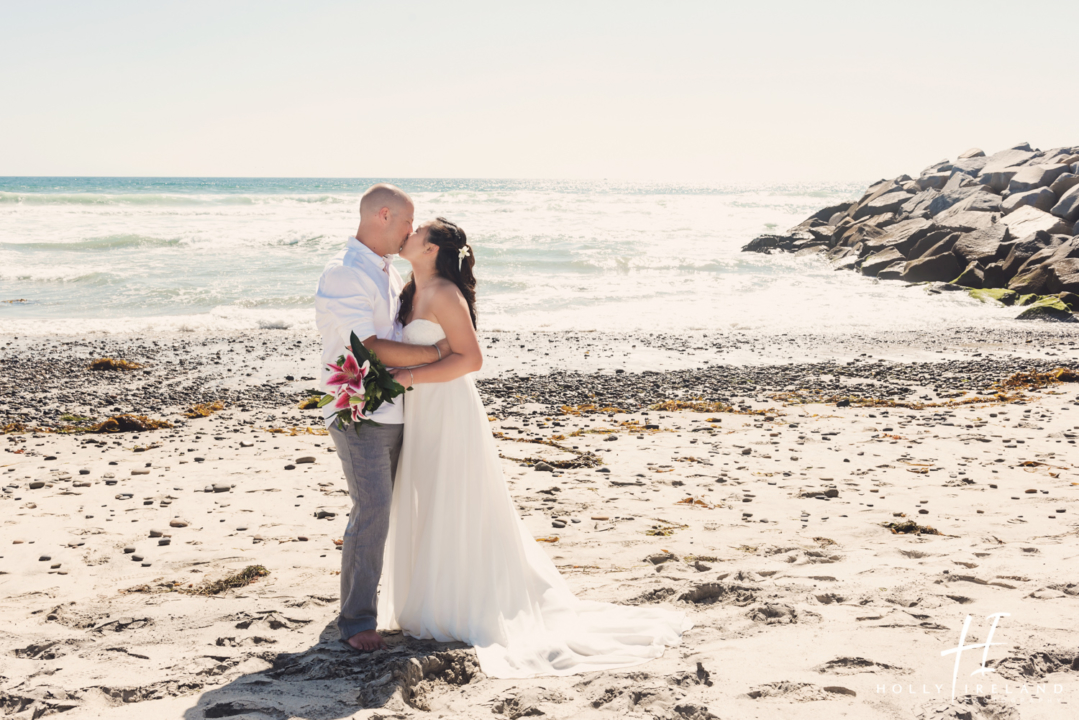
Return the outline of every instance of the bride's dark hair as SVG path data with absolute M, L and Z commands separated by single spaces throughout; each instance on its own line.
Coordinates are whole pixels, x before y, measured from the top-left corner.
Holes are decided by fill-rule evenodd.
M 476 260 L 469 247 L 469 255 L 461 259 L 459 255 L 461 249 L 468 247 L 465 232 L 455 224 L 439 216 L 428 227 L 426 241 L 439 247 L 435 263 L 436 272 L 442 277 L 454 283 L 461 291 L 466 301 L 474 328 L 476 327 L 475 293 L 476 281 L 472 271 Z M 403 325 L 411 312 L 416 288 L 414 277 L 410 278 L 401 292 L 398 319 Z

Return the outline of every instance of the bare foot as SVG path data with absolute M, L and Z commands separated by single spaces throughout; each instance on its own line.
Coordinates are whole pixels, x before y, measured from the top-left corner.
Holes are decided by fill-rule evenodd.
M 388 648 L 382 637 L 374 630 L 368 630 L 356 634 L 349 638 L 347 642 L 354 648 L 358 650 L 371 651 Z

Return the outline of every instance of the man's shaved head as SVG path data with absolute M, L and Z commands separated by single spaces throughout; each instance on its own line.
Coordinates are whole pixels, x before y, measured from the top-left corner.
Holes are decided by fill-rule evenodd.
M 391 184 L 376 184 L 368 189 L 363 195 L 360 202 L 360 224 L 355 237 L 378 254 L 384 256 L 398 253 L 405 241 L 413 233 L 414 211 L 414 204 L 406 193 Z
M 412 201 L 405 192 L 390 184 L 376 184 L 367 190 L 362 197 L 360 203 L 360 212 L 361 220 L 368 217 L 373 217 L 379 214 L 382 208 L 388 208 L 395 215 L 404 209 L 411 209 Z

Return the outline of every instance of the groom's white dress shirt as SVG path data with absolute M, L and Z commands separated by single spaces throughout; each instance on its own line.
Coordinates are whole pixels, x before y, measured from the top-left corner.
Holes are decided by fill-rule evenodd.
M 349 343 L 350 335 L 353 331 L 361 341 L 373 335 L 380 339 L 401 341 L 401 326 L 397 319 L 400 293 L 404 285 L 401 276 L 392 266 L 390 257 L 381 257 L 353 237 L 349 237 L 345 249 L 328 262 L 318 282 L 315 299 L 316 324 L 323 338 L 321 385 L 324 392 L 331 392 L 326 382 L 330 374 L 327 365 L 335 362 Z M 392 403 L 386 402 L 371 416 L 372 420 L 385 424 L 403 424 L 403 395 Z M 335 421 L 332 404 L 322 408 L 327 428 Z

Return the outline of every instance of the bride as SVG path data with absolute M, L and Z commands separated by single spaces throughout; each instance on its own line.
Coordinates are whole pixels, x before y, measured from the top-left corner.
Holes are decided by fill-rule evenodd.
M 406 343 L 431 344 L 446 337 L 452 352 L 436 364 L 394 370 L 396 380 L 415 389 L 405 397 L 403 447 L 394 484 L 377 617 L 387 630 L 399 629 L 413 638 L 468 642 L 474 646 L 483 672 L 490 677 L 521 678 L 543 675 L 564 675 L 636 665 L 660 656 L 666 646 L 678 645 L 682 632 L 692 626 L 683 612 L 630 607 L 577 599 L 517 514 L 501 470 L 500 460 L 487 416 L 471 375 L 482 367 L 482 355 L 476 332 L 474 263 L 463 229 L 442 218 L 422 225 L 404 243 L 399 255 L 410 262 L 414 273 L 402 291 L 399 316 Z

